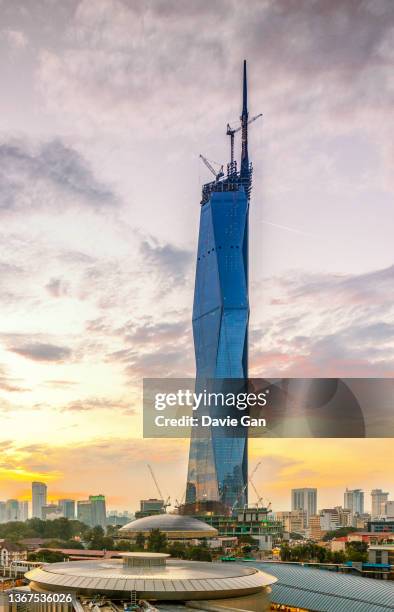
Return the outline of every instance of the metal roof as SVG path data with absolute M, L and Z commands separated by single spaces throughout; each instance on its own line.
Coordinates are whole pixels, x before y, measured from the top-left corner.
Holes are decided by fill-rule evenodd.
M 265 562 L 254 564 L 259 568 L 278 578 L 278 582 L 273 585 L 271 598 L 273 602 L 306 609 L 316 612 L 385 612 L 394 611 L 394 583 L 386 581 L 344 574 L 331 571 L 316 569 L 298 565 Z
M 34 589 L 34 584 L 49 590 L 57 590 L 61 588 L 78 592 L 115 593 L 120 594 L 134 590 L 159 599 L 186 599 L 220 597 L 227 597 L 259 592 L 266 586 L 270 585 L 277 579 L 253 567 L 237 564 L 227 564 L 173 560 L 169 560 L 166 566 L 125 568 L 120 560 L 91 560 L 48 564 L 27 573 L 26 577 L 32 582 L 30 586 Z
M 147 532 L 153 529 L 159 529 L 164 532 L 180 532 L 191 533 L 195 532 L 196 534 L 205 533 L 207 537 L 214 536 L 218 534 L 217 530 L 206 523 L 202 521 L 189 516 L 170 514 L 160 514 L 149 516 L 132 521 L 119 529 L 119 536 L 129 532 Z

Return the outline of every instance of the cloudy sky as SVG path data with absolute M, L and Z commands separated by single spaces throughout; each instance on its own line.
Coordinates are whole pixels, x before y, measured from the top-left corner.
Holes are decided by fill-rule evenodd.
M 143 376 L 193 376 L 194 362 L 190 323 L 201 182 L 211 177 L 198 158 L 199 153 L 222 163 L 229 159 L 224 126 L 237 121 L 240 109 L 240 83 L 243 57 L 249 60 L 251 114 L 265 114 L 251 129 L 251 156 L 255 167 L 251 219 L 251 373 L 260 376 L 394 376 L 393 252 L 394 132 L 394 3 L 390 0 L 193 0 L 0 0 L 0 310 L 0 499 L 28 497 L 31 479 L 47 481 L 51 499 L 104 492 L 111 508 L 136 509 L 140 497 L 157 495 L 145 464 L 148 458 L 166 495 L 181 498 L 185 485 L 188 442 L 143 440 L 141 436 L 141 393 Z M 393 440 L 269 441 L 251 443 L 251 466 L 263 460 L 254 482 L 276 510 L 288 508 L 292 486 L 318 486 L 321 506 L 340 504 L 344 487 L 387 488 L 394 498 L 394 482 L 386 466 L 394 461 Z

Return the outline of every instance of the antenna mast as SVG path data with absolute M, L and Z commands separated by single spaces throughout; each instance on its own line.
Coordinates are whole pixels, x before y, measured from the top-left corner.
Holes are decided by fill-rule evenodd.
M 243 100 L 242 113 L 240 118 L 241 122 L 242 136 L 241 163 L 241 178 L 249 178 L 249 168 L 248 145 L 248 119 L 247 96 L 247 69 L 246 60 L 244 60 L 243 73 Z

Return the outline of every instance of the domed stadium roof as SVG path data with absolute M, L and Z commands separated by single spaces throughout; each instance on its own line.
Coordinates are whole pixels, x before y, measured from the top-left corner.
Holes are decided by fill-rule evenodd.
M 204 522 L 188 516 L 169 514 L 159 514 L 138 519 L 131 522 L 120 528 L 118 534 L 123 537 L 135 537 L 137 533 L 142 533 L 147 536 L 152 530 L 157 529 L 166 534 L 170 539 L 182 539 L 205 538 L 217 537 L 218 533 L 217 530 Z
M 34 592 L 46 591 L 67 593 L 71 592 L 77 595 L 93 596 L 99 593 L 115 599 L 129 598 L 132 591 L 136 591 L 137 598 L 157 600 L 161 601 L 218 599 L 247 596 L 253 594 L 266 592 L 266 588 L 276 582 L 275 578 L 250 566 L 234 564 L 199 562 L 168 559 L 166 555 L 147 553 L 125 554 L 123 560 L 87 561 L 64 562 L 48 564 L 28 572 L 25 577 L 30 581 L 30 589 Z M 135 563 L 129 564 L 131 558 Z

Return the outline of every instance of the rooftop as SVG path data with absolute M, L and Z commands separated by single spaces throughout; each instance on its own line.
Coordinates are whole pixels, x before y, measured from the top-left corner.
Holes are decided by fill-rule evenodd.
M 48 564 L 28 572 L 25 576 L 31 581 L 30 586 L 33 591 L 37 589 L 74 591 L 79 594 L 91 594 L 98 593 L 108 596 L 121 598 L 135 589 L 143 599 L 178 600 L 222 598 L 247 595 L 261 592 L 265 586 L 271 585 L 276 579 L 272 576 L 253 567 L 237 564 L 208 563 L 169 559 L 165 565 L 156 566 L 144 565 L 125 568 L 123 561 L 112 559 L 68 562 Z M 140 554 L 145 557 L 145 553 Z
M 137 533 L 142 533 L 147 534 L 154 529 L 158 529 L 166 534 L 170 537 L 189 538 L 197 538 L 214 537 L 218 534 L 217 530 L 206 523 L 190 516 L 170 514 L 160 514 L 137 519 L 131 522 L 119 529 L 119 536 L 135 535 Z
M 255 564 L 261 569 L 276 577 L 279 581 L 272 586 L 272 601 L 290 606 L 313 610 L 317 612 L 384 612 L 393 611 L 394 593 L 394 584 L 390 582 L 311 568 L 280 563 L 267 563 Z

